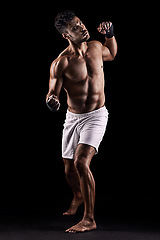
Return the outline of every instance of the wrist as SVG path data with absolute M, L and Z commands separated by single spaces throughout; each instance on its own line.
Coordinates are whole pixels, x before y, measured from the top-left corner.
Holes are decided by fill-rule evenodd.
M 107 37 L 105 34 L 105 39 L 110 40 L 112 40 L 114 38 L 114 34 L 112 37 Z
M 114 32 L 113 25 L 110 21 L 110 27 L 109 27 L 105 29 L 106 33 L 106 35 L 105 33 L 106 38 L 112 38 L 114 36 Z
M 114 37 L 114 33 L 112 33 L 108 32 L 110 33 L 106 32 L 105 37 L 105 38 L 110 39 Z
M 50 101 L 52 99 L 58 99 L 58 97 L 54 94 L 50 94 L 47 99 L 47 101 Z

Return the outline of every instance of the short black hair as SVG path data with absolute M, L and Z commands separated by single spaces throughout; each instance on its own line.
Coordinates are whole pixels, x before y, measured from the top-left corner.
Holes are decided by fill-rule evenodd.
M 75 15 L 73 11 L 68 10 L 64 10 L 66 11 L 61 12 L 56 16 L 55 21 L 55 26 L 56 28 L 59 32 L 61 34 L 65 33 L 66 28 L 69 22 L 73 19 Z

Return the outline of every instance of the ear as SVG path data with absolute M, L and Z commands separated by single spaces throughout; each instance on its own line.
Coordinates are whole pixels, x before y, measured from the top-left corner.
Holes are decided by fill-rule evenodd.
M 64 33 L 62 34 L 63 38 L 64 38 L 68 40 L 70 36 L 69 35 L 68 33 Z

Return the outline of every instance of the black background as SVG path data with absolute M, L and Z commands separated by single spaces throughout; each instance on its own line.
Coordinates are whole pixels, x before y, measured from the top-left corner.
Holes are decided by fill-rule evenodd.
M 99 150 L 99 154 L 92 159 L 91 168 L 96 181 L 97 207 L 101 208 L 101 202 L 105 203 L 105 199 L 114 199 L 113 204 L 117 205 L 120 199 L 124 199 L 124 212 L 133 207 L 135 199 L 140 199 L 141 203 L 147 202 L 143 210 L 152 212 L 159 211 L 159 170 L 158 166 L 159 158 L 158 154 L 157 101 L 156 79 L 154 75 L 155 59 L 154 43 L 152 38 L 149 38 L 148 30 L 149 14 L 144 15 L 144 11 L 134 3 L 123 4 L 98 2 L 86 3 L 80 1 L 73 3 L 66 2 L 52 3 L 44 1 L 33 5 L 27 2 L 6 6 L 5 44 L 1 46 L 4 52 L 3 67 L 4 74 L 2 96 L 1 154 L 1 209 L 10 208 L 55 208 L 60 207 L 65 208 L 71 199 L 71 191 L 67 184 L 65 179 L 63 162 L 61 158 L 61 136 L 67 107 L 65 94 L 63 90 L 60 97 L 61 107 L 58 113 L 50 113 L 45 104 L 45 96 L 48 90 L 49 71 L 51 63 L 69 43 L 54 29 L 54 19 L 57 13 L 66 9 L 73 10 L 78 17 L 84 22 L 91 35 L 91 40 L 98 40 L 104 43 L 104 37 L 96 31 L 99 23 L 110 20 L 114 25 L 115 34 L 118 44 L 118 53 L 113 62 L 104 62 L 104 68 L 106 83 L 105 89 L 106 95 L 106 106 L 109 112 L 109 120 L 105 136 Z M 143 204 L 135 205 L 140 210 Z M 132 204 L 125 199 L 133 199 Z

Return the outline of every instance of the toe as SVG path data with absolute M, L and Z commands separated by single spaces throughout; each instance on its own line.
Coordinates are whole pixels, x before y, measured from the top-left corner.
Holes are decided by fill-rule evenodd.
M 63 215 L 68 215 L 68 212 L 64 212 Z
M 67 215 L 68 216 L 72 215 L 70 211 L 66 211 L 68 212 L 64 212 L 63 215 L 63 216 Z
M 73 229 L 71 228 L 69 229 L 68 229 L 64 232 L 71 233 L 75 233 L 77 232 Z

